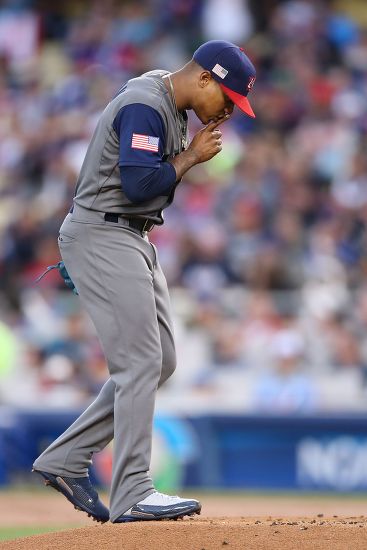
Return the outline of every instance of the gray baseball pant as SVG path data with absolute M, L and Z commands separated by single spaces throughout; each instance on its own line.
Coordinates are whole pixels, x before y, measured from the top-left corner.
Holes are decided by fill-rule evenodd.
M 94 453 L 101 450 L 114 438 L 112 478 L 110 496 L 110 516 L 113 521 L 132 506 L 153 492 L 154 488 L 149 474 L 154 406 L 157 388 L 164 383 L 175 370 L 176 359 L 167 283 L 158 261 L 155 247 L 137 231 L 126 227 L 126 220 L 119 218 L 119 223 L 105 222 L 103 213 L 91 211 L 75 206 L 73 214 L 68 214 L 60 230 L 59 248 L 67 269 L 79 293 L 81 302 L 95 325 L 108 366 L 110 377 L 95 400 L 75 422 L 54 442 L 46 449 L 34 463 L 34 468 L 63 476 L 74 477 L 86 477 Z

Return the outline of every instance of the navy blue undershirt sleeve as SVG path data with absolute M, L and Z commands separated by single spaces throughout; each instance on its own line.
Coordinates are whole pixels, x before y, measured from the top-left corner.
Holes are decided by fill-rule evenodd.
M 159 168 L 138 167 L 128 166 L 121 168 L 121 179 L 123 189 L 128 199 L 134 203 L 140 203 L 154 198 L 158 196 L 166 195 L 168 196 L 176 184 L 176 172 L 172 164 L 168 162 L 163 162 Z
M 113 127 L 119 137 L 120 145 L 119 160 L 122 188 L 128 199 L 134 203 L 143 202 L 162 195 L 168 195 L 176 184 L 176 172 L 172 164 L 163 160 L 165 145 L 165 130 L 162 118 L 156 110 L 149 106 L 137 103 L 125 106 L 119 111 L 113 123 Z

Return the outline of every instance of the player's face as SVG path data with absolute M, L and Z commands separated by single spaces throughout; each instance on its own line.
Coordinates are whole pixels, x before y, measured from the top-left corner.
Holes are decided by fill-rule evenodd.
M 202 74 L 192 108 L 202 123 L 206 125 L 211 121 L 216 121 L 222 118 L 226 115 L 231 115 L 234 109 L 234 105 L 230 98 L 225 95 L 220 86 L 211 76 L 206 70 Z

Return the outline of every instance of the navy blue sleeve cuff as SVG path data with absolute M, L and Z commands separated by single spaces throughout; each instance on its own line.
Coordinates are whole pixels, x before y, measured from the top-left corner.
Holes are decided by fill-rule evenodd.
M 176 185 L 176 172 L 174 166 L 168 162 L 162 162 L 158 168 L 154 168 L 141 166 L 131 166 L 124 164 L 120 166 L 122 189 L 129 200 L 134 203 L 139 203 L 147 201 L 159 196 L 169 195 Z

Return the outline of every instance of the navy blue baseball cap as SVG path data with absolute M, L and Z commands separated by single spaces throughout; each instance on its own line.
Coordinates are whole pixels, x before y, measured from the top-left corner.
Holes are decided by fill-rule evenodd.
M 193 59 L 203 68 L 209 71 L 213 77 L 220 85 L 223 91 L 243 112 L 252 117 L 256 117 L 247 98 L 248 93 L 252 88 L 256 79 L 256 71 L 252 63 L 245 53 L 243 49 L 228 41 L 214 40 L 203 44 L 194 52 Z

